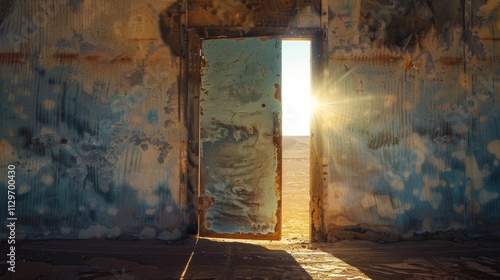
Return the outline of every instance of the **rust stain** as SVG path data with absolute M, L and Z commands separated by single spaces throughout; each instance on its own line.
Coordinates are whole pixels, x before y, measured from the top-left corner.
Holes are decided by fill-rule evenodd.
M 216 202 L 214 197 L 208 196 L 201 196 L 199 197 L 198 198 L 198 210 L 199 212 L 203 212 L 207 210 Z
M 268 234 L 256 233 L 249 234 L 237 233 L 221 233 L 214 231 L 210 229 L 210 225 L 206 223 L 202 223 L 200 226 L 200 234 L 205 237 L 223 238 L 232 239 L 239 239 L 262 240 L 280 240 L 281 236 L 280 232 L 274 231 L 276 232 L 269 232 Z M 200 215 L 200 220 L 205 221 L 206 214 L 203 211 Z M 281 230 L 281 226 L 278 222 L 274 230 Z
M 121 55 L 123 56 L 118 56 L 113 58 L 111 61 L 111 63 L 121 62 L 122 63 L 129 63 L 133 61 L 133 59 L 128 55 Z
M 276 152 L 276 158 L 277 162 L 276 173 L 275 179 L 274 186 L 275 193 L 278 199 L 277 202 L 277 212 L 275 213 L 277 220 L 276 226 L 275 227 L 275 231 L 280 239 L 281 238 L 282 230 L 282 198 L 281 200 L 282 194 L 282 147 L 281 122 L 279 116 L 275 112 L 274 119 L 274 130 L 273 140 Z M 279 88 L 279 84 L 274 84 L 278 85 Z
M 407 60 L 400 66 L 404 69 L 418 69 L 422 67 L 422 62 L 418 61 L 415 61 L 410 59 L 408 60 Z
M 403 59 L 403 55 L 394 55 L 376 54 L 378 55 L 367 56 L 351 55 L 347 55 L 331 56 L 329 60 L 334 61 L 384 61 L 393 63 Z
M 201 69 L 202 68 L 204 68 L 208 66 L 207 63 L 206 59 L 205 58 L 203 54 L 200 62 Z
M 233 40 L 237 41 L 235 42 L 240 42 L 245 40 L 245 37 L 236 37 L 238 38 L 233 38 Z
M 0 62 L 3 64 L 13 64 L 24 63 L 26 62 L 24 58 L 25 56 L 25 54 L 18 52 L 8 52 L 6 53 L 0 53 Z
M 274 83 L 275 90 L 274 97 L 277 100 L 281 102 L 281 87 L 279 83 Z
M 85 56 L 85 60 L 94 62 L 98 62 L 104 59 L 105 58 L 101 55 L 97 55 L 98 54 L 94 55 L 87 55 Z
M 110 57 L 100 54 L 90 54 L 83 56 L 78 55 L 80 54 L 74 53 L 56 53 L 52 56 L 59 61 L 78 61 L 82 60 L 92 62 L 101 62 L 103 61 L 113 63 L 129 63 L 134 61 L 130 55 L 124 55 L 112 57 Z
M 411 60 L 408 60 L 406 61 L 400 66 L 404 69 L 411 69 L 413 65 Z
M 75 53 L 57 53 L 53 55 L 54 58 L 60 61 L 74 60 L 78 60 L 79 59 L 79 55 Z
M 314 7 L 320 1 L 293 1 L 289 0 L 275 1 L 264 1 L 260 0 L 242 1 L 204 1 L 187 1 L 188 5 L 188 21 L 191 26 L 220 26 L 222 22 L 226 26 L 245 27 L 250 25 L 253 26 L 266 27 L 270 26 L 279 27 L 284 27 L 289 26 L 289 21 L 293 20 L 299 11 L 307 7 Z M 174 14 L 169 17 L 173 18 Z
M 437 60 L 438 62 L 443 64 L 444 65 L 450 65 L 448 66 L 463 64 L 464 60 L 463 57 L 459 57 L 443 56 Z
M 157 41 L 160 39 L 156 38 L 136 38 L 132 39 L 129 39 L 129 41 Z

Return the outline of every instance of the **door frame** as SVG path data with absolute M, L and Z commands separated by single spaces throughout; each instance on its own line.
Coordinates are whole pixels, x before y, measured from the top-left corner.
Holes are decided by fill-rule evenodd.
M 235 38 L 275 36 L 280 36 L 284 39 L 306 39 L 311 41 L 311 71 L 312 97 L 314 97 L 314 92 L 320 89 L 323 75 L 325 46 L 326 39 L 324 35 L 324 30 L 320 28 L 258 27 L 245 28 L 241 27 L 201 27 L 187 29 L 184 36 L 187 52 L 183 54 L 184 64 L 181 70 L 181 83 L 186 93 L 183 99 L 185 106 L 185 118 L 187 122 L 188 135 L 187 150 L 187 172 L 185 180 L 187 186 L 186 191 L 187 207 L 184 220 L 190 223 L 186 226 L 193 232 L 199 233 L 199 212 L 209 207 L 210 202 L 206 201 L 199 197 L 201 185 L 200 178 L 200 107 L 201 71 L 203 60 L 201 56 L 201 42 L 206 39 Z M 322 223 L 321 195 L 323 191 L 321 164 L 320 142 L 319 133 L 316 133 L 311 118 L 310 175 L 310 230 L 309 237 L 312 242 L 323 236 Z M 253 239 L 259 239 L 256 235 Z

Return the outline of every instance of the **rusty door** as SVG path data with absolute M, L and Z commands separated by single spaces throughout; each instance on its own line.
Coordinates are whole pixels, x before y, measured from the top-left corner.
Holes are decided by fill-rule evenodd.
M 200 115 L 200 235 L 208 237 L 223 237 L 278 240 L 281 236 L 281 89 L 281 38 L 277 37 L 254 38 L 220 39 L 203 40 L 202 44 L 203 60 L 201 72 Z

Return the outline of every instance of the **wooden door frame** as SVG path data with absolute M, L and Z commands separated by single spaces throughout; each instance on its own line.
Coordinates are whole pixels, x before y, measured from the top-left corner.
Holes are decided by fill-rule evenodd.
M 201 55 L 201 42 L 206 39 L 235 38 L 275 36 L 280 36 L 284 39 L 306 39 L 311 41 L 311 82 L 313 92 L 321 88 L 325 47 L 324 29 L 317 28 L 258 27 L 247 28 L 237 27 L 201 27 L 186 29 L 185 37 L 188 52 L 183 54 L 185 64 L 181 72 L 181 81 L 185 90 L 184 103 L 186 107 L 185 116 L 187 123 L 188 134 L 187 151 L 187 174 L 185 179 L 187 187 L 186 191 L 187 205 L 185 220 L 189 223 L 187 227 L 192 231 L 199 232 L 199 225 L 198 212 L 203 210 L 207 206 L 207 202 L 199 198 L 201 184 L 200 179 L 200 100 L 201 78 L 200 71 L 203 63 Z M 319 133 L 315 134 L 312 126 L 310 154 L 310 196 L 310 229 L 309 238 L 313 241 L 319 241 L 318 237 L 323 236 L 321 198 L 323 187 L 321 176 L 321 157 Z

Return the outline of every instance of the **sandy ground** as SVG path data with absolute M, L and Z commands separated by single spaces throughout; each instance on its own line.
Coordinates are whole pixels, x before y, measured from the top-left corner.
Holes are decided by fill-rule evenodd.
M 282 216 L 283 220 L 282 227 L 282 237 L 284 241 L 296 242 L 309 240 L 309 171 L 309 141 L 310 137 L 283 137 L 282 148 L 283 146 L 282 163 Z

